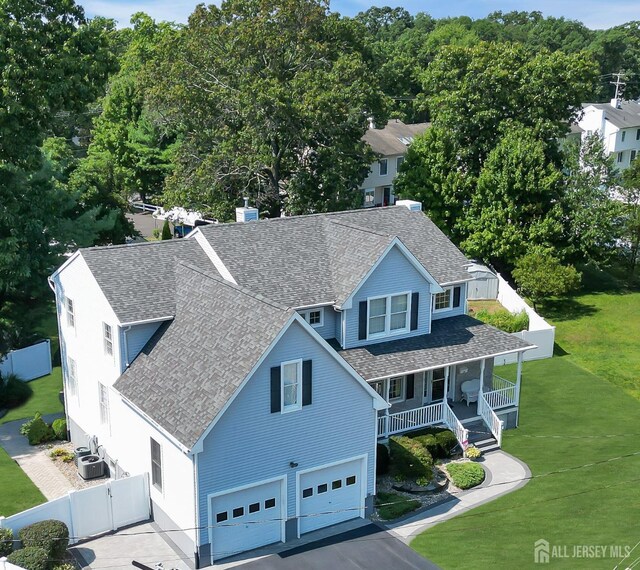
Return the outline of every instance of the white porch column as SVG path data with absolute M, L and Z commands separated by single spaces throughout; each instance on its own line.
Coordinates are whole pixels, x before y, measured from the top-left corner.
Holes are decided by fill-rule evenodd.
M 519 422 L 519 408 L 520 392 L 521 380 L 523 357 L 523 351 L 518 352 L 517 359 L 517 371 L 516 380 L 515 397 L 517 410 L 516 413 L 516 427 Z
M 444 378 L 444 399 L 447 404 L 448 402 L 449 380 L 449 376 L 450 366 L 446 366 L 448 367 L 445 367 Z
M 485 365 L 486 359 L 482 359 L 480 365 L 480 378 L 479 395 L 482 395 L 484 392 L 484 379 Z

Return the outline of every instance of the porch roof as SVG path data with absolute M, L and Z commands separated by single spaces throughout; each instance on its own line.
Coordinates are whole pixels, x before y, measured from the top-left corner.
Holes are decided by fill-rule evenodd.
M 369 381 L 441 367 L 536 348 L 534 345 L 479 321 L 469 316 L 465 315 L 433 321 L 430 334 L 379 343 L 367 346 L 344 350 L 336 348 L 341 356 L 362 376 Z

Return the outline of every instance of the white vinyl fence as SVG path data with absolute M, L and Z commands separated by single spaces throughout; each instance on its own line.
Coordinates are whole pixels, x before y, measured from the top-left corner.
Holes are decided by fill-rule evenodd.
M 51 351 L 49 338 L 27 347 L 9 352 L 5 358 L 0 363 L 0 374 L 5 375 L 10 374 L 14 374 L 24 381 L 29 381 L 50 374 L 52 370 Z
M 9 562 L 8 562 L 6 557 L 0 557 L 0 570 L 24 570 L 23 568 L 15 565 Z
M 51 519 L 60 520 L 68 526 L 71 544 L 98 534 L 118 529 L 150 518 L 150 504 L 148 474 L 143 474 L 121 479 L 112 480 L 100 485 L 77 491 L 70 491 L 67 495 L 8 517 L 0 517 L 0 528 L 11 528 L 16 536 L 20 529 L 35 522 Z
M 513 313 L 525 311 L 529 318 L 529 330 L 512 334 L 538 347 L 524 352 L 523 359 L 527 361 L 549 358 L 553 356 L 553 352 L 555 337 L 555 327 L 549 324 L 528 305 L 498 272 L 497 276 L 499 283 L 497 300 L 508 310 Z M 509 364 L 518 361 L 515 354 L 495 358 L 495 365 Z

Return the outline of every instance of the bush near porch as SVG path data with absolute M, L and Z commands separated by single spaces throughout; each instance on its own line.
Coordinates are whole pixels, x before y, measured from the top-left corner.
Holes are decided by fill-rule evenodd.
M 424 446 L 434 459 L 446 459 L 450 457 L 454 449 L 458 444 L 456 437 L 451 430 L 443 428 L 426 428 L 408 433 L 407 437 L 411 438 L 419 442 Z
M 468 489 L 476 486 L 482 483 L 485 478 L 485 474 L 484 470 L 479 464 L 471 462 L 462 462 L 458 463 L 450 463 L 445 467 L 454 485 L 460 489 Z

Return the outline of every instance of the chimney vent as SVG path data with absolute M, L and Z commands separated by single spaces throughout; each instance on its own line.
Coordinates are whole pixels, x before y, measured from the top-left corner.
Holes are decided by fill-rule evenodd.
M 255 208 L 249 206 L 249 198 L 245 196 L 244 201 L 244 206 L 236 208 L 236 222 L 242 222 L 257 221 L 259 218 L 259 210 Z

